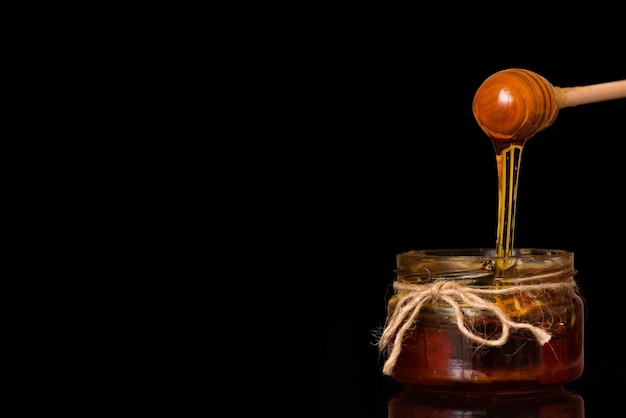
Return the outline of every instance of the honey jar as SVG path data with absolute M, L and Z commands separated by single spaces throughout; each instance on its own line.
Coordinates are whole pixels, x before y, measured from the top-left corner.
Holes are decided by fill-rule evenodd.
M 519 394 L 553 390 L 580 377 L 584 366 L 584 303 L 575 280 L 574 253 L 563 250 L 528 248 L 515 249 L 510 256 L 495 256 L 495 249 L 455 249 L 416 250 L 397 254 L 393 293 L 387 301 L 387 318 L 378 343 L 384 359 L 383 372 L 402 384 L 433 390 L 441 390 L 471 393 L 500 393 Z

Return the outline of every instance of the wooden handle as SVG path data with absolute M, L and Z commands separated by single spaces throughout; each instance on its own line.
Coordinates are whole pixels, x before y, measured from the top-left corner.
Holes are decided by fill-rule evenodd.
M 576 106 L 581 104 L 585 104 L 611 100 L 622 98 L 626 98 L 626 80 L 616 81 L 585 86 L 560 88 L 555 86 L 555 91 L 559 108 L 570 107 Z

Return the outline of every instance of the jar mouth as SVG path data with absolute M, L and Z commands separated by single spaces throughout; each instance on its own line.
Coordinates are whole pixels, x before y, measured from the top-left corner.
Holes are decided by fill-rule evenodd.
M 561 256 L 571 256 L 573 253 L 569 251 L 560 249 L 526 248 L 515 248 L 510 256 L 496 256 L 495 248 L 457 248 L 453 249 L 428 249 L 407 251 L 399 255 L 426 257 L 443 257 L 447 258 L 456 257 L 486 257 L 495 259 L 502 258 L 502 259 L 509 258 L 551 258 Z
M 486 283 L 496 280 L 523 280 L 529 278 L 543 277 L 547 280 L 571 276 L 575 273 L 573 261 L 574 254 L 570 251 L 558 249 L 530 248 L 515 248 L 510 256 L 496 256 L 495 248 L 457 248 L 455 249 L 434 249 L 414 250 L 397 254 L 396 259 L 398 268 L 396 271 L 398 278 L 411 281 L 432 280 L 443 278 L 450 279 L 470 279 L 476 283 Z

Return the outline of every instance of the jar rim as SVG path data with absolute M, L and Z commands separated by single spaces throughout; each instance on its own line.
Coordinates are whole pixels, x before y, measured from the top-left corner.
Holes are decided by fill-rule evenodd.
M 455 248 L 447 249 L 415 250 L 397 254 L 396 259 L 396 276 L 404 280 L 435 280 L 440 278 L 461 280 L 470 279 L 485 284 L 495 280 L 501 282 L 512 280 L 518 282 L 525 279 L 534 280 L 540 279 L 544 281 L 572 277 L 576 272 L 574 265 L 574 252 L 558 249 L 534 248 L 519 248 L 514 250 L 512 256 L 496 256 L 494 248 Z
M 495 248 L 475 247 L 469 248 L 439 248 L 415 250 L 406 251 L 398 254 L 398 256 L 408 257 L 433 258 L 433 259 L 444 258 L 448 259 L 453 258 L 467 258 L 476 257 L 494 259 L 527 258 L 537 259 L 558 257 L 560 256 L 571 257 L 574 253 L 568 250 L 547 248 L 542 248 L 526 247 L 513 249 L 512 254 L 507 256 L 497 256 Z

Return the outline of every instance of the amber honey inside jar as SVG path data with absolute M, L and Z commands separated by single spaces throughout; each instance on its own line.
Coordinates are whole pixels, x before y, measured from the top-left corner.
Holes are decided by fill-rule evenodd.
M 493 249 L 416 250 L 398 254 L 394 292 L 388 301 L 387 323 L 380 340 L 380 347 L 385 353 L 384 373 L 401 383 L 435 389 L 488 392 L 526 393 L 549 390 L 575 380 L 583 373 L 584 306 L 575 281 L 574 254 L 568 251 L 544 249 L 516 249 L 509 257 L 496 257 Z

